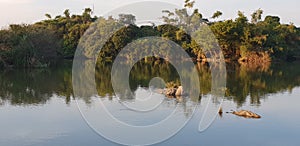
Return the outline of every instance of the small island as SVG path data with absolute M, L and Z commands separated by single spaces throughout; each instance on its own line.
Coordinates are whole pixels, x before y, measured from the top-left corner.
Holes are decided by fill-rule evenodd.
M 253 12 L 250 19 L 246 17 L 244 13 L 239 11 L 237 17 L 233 19 L 218 21 L 214 20 L 221 16 L 223 12 L 217 11 L 210 17 L 203 16 L 199 10 L 194 8 L 193 2 L 186 1 L 184 8 L 173 11 L 167 10 L 162 12 L 162 18 L 165 24 L 156 26 L 155 24 L 138 26 L 135 23 L 136 19 L 134 15 L 130 14 L 120 14 L 118 19 L 113 17 L 105 18 L 92 15 L 92 9 L 86 8 L 81 15 L 73 14 L 72 16 L 69 9 L 65 10 L 62 15 L 53 17 L 49 14 L 45 14 L 47 19 L 31 24 L 11 24 L 8 28 L 0 30 L 0 67 L 5 68 L 20 67 L 25 68 L 48 67 L 55 64 L 62 59 L 72 59 L 80 39 L 84 34 L 88 28 L 92 26 L 94 22 L 124 25 L 124 27 L 111 37 L 107 43 L 103 47 L 98 60 L 111 61 L 117 56 L 119 51 L 129 43 L 139 38 L 144 37 L 155 36 L 168 39 L 180 45 L 191 57 L 194 61 L 203 62 L 209 61 L 209 56 L 206 56 L 203 50 L 205 46 L 197 44 L 189 35 L 180 28 L 174 26 L 185 26 L 194 21 L 199 21 L 209 27 L 215 36 L 221 49 L 227 63 L 250 64 L 270 64 L 270 62 L 287 61 L 294 61 L 299 59 L 300 53 L 300 28 L 296 27 L 293 23 L 287 24 L 281 24 L 279 16 L 267 16 L 262 19 L 263 10 L 259 9 Z M 94 47 L 98 44 L 96 42 L 89 47 Z M 194 12 L 190 15 L 188 11 Z

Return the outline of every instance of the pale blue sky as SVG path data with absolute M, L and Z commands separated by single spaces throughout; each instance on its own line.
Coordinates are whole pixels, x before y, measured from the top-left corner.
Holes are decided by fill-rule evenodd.
M 49 13 L 53 16 L 62 14 L 65 9 L 70 9 L 71 13 L 81 13 L 85 7 L 92 7 L 93 3 L 95 6 L 95 13 L 98 17 L 114 9 L 124 5 L 136 2 L 140 2 L 144 0 L 0 0 L 0 28 L 12 23 L 32 23 L 40 20 L 45 19 L 44 13 Z M 223 16 L 219 19 L 235 18 L 238 10 L 243 11 L 250 19 L 250 14 L 255 10 L 259 8 L 264 9 L 264 15 L 276 15 L 281 17 L 283 23 L 288 23 L 292 22 L 298 26 L 300 26 L 300 21 L 299 16 L 300 12 L 299 5 L 300 7 L 300 2 L 296 0 L 196 0 L 196 7 L 200 9 L 201 13 L 206 17 L 210 17 L 217 9 L 223 12 Z M 185 0 L 152 0 L 155 1 L 159 1 L 166 2 L 182 6 Z

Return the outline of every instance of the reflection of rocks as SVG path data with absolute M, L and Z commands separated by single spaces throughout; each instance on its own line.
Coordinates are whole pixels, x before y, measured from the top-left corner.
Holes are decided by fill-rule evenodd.
M 223 115 L 223 111 L 222 107 L 220 107 L 218 113 L 221 118 Z
M 183 103 L 185 100 L 186 99 L 182 96 L 176 96 L 176 101 L 179 103 Z

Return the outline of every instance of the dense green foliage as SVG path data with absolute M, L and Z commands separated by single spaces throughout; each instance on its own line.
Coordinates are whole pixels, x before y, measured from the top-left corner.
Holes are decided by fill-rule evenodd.
M 210 38 L 203 38 L 203 41 L 209 41 L 214 39 L 214 37 L 217 39 L 220 46 L 226 59 L 231 61 L 235 61 L 257 63 L 266 63 L 274 60 L 280 60 L 291 61 L 296 59 L 300 54 L 300 29 L 292 24 L 280 24 L 280 18 L 276 16 L 266 16 L 264 20 L 262 20 L 262 15 L 263 11 L 259 9 L 252 14 L 250 23 L 248 19 L 242 12 L 238 11 L 238 17 L 234 20 L 229 20 L 213 22 L 210 22 L 202 16 L 198 9 L 193 10 L 193 2 L 187 1 L 186 8 L 181 9 L 177 9 L 173 12 L 167 10 L 163 11 L 166 15 L 162 17 L 166 24 L 158 26 L 145 26 L 137 27 L 131 23 L 118 31 L 114 34 L 112 36 L 102 50 L 101 58 L 109 57 L 113 59 L 117 56 L 119 51 L 129 43 L 141 37 L 154 36 L 166 38 L 180 45 L 190 56 L 202 61 L 208 57 L 203 50 L 204 47 L 211 48 L 211 46 L 205 46 L 213 43 L 211 42 L 198 44 L 188 35 L 182 27 L 191 27 L 199 22 L 203 25 L 208 25 L 214 35 Z M 218 11 L 212 15 L 213 19 L 221 16 L 222 12 Z M 202 30 L 201 34 L 209 34 L 210 30 Z M 193 13 L 189 15 L 188 9 L 192 9 Z M 97 33 L 95 33 L 93 37 L 97 38 Z M 147 48 L 151 46 L 144 45 L 143 47 Z M 161 45 L 161 50 L 164 50 L 164 46 Z M 104 26 L 98 25 L 99 28 Z M 92 46 L 96 47 L 97 45 Z
M 300 40 L 299 39 L 299 28 L 297 28 L 292 24 L 280 24 L 280 18 L 276 16 L 268 16 L 263 20 L 261 20 L 261 10 L 258 10 L 252 14 L 252 19 L 251 24 L 241 11 L 238 13 L 238 17 L 234 20 L 229 20 L 210 23 L 211 28 L 214 33 L 219 41 L 220 45 L 228 57 L 230 56 L 237 59 L 241 57 L 246 57 L 251 52 L 265 52 L 274 58 L 279 59 L 292 59 L 291 56 L 295 53 L 299 53 Z
M 83 15 L 73 15 L 71 16 L 69 11 L 68 9 L 64 11 L 64 16 L 56 16 L 53 20 L 49 14 L 45 14 L 50 19 L 39 22 L 37 24 L 43 25 L 50 29 L 54 30 L 59 34 L 63 41 L 62 44 L 62 48 L 61 52 L 59 52 L 63 57 L 68 58 L 73 58 L 74 53 L 80 39 L 88 28 L 92 22 L 93 22 L 98 18 L 96 17 L 92 18 L 91 14 L 92 12 L 91 8 L 86 8 L 82 14 Z
M 254 12 L 251 16 L 251 22 L 242 12 L 238 12 L 238 16 L 235 20 L 213 21 L 204 18 L 198 9 L 193 9 L 194 5 L 194 1 L 186 0 L 184 9 L 177 9 L 173 12 L 168 10 L 162 12 L 167 15 L 162 17 L 166 24 L 158 26 L 135 26 L 135 16 L 128 14 L 120 14 L 118 19 L 113 18 L 93 17 L 91 8 L 86 8 L 81 15 L 71 15 L 68 9 L 64 11 L 63 16 L 57 16 L 53 19 L 50 14 L 46 14 L 47 19 L 31 25 L 10 25 L 9 29 L 0 30 L 0 67 L 18 66 L 23 67 L 44 67 L 54 62 L 59 58 L 64 58 L 73 59 L 75 51 L 80 40 L 88 28 L 95 27 L 88 32 L 92 37 L 103 36 L 107 33 L 108 39 L 98 57 L 102 60 L 113 60 L 118 54 L 121 49 L 138 38 L 153 36 L 165 38 L 170 40 L 182 46 L 189 55 L 199 61 L 203 61 L 210 56 L 205 56 L 205 52 L 203 52 L 203 48 L 208 46 L 198 44 L 181 28 L 185 26 L 191 26 L 200 23 L 208 26 L 214 34 L 221 48 L 226 59 L 232 61 L 266 63 L 272 60 L 287 60 L 289 61 L 297 59 L 300 55 L 300 29 L 292 24 L 281 24 L 278 16 L 267 16 L 262 20 L 263 11 L 260 9 Z M 95 40 L 87 40 L 88 47 L 93 48 L 99 47 L 99 43 Z M 109 35 L 111 28 L 122 25 L 123 27 L 114 34 Z M 223 12 L 217 11 L 211 17 L 212 20 L 221 16 Z M 93 52 L 85 52 L 85 57 L 90 58 Z M 166 47 L 158 43 L 156 44 L 161 46 L 162 51 Z
M 43 26 L 39 25 L 31 26 L 33 25 L 10 25 L 10 30 L 4 30 L 0 31 L 0 66 L 9 66 L 13 65 L 23 67 L 40 67 L 47 66 L 57 59 L 58 55 L 57 56 L 57 51 L 61 48 L 60 43 L 61 42 L 55 31 L 53 31 Z
M 10 25 L 8 29 L 0 30 L 0 67 L 7 67 L 11 66 L 24 67 L 45 67 L 56 61 L 60 58 L 72 58 L 80 38 L 84 33 L 91 23 L 95 21 L 98 18 L 91 18 L 91 9 L 88 8 L 84 10 L 83 15 L 70 15 L 69 10 L 65 10 L 64 16 L 57 16 L 53 19 L 50 14 L 44 15 L 49 19 L 30 25 Z

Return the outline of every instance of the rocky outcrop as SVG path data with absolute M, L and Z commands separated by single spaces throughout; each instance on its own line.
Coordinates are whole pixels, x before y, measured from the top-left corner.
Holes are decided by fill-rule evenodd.
M 177 88 L 167 88 L 165 91 L 165 95 L 170 96 L 182 96 L 184 93 L 183 88 L 184 87 L 180 86 Z
M 176 88 L 168 88 L 167 90 L 166 88 L 165 95 L 170 96 L 175 96 L 175 94 L 177 90 Z
M 176 91 L 175 95 L 178 96 L 182 96 L 183 94 L 183 90 L 182 86 L 179 86 L 177 90 Z

